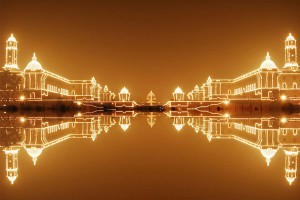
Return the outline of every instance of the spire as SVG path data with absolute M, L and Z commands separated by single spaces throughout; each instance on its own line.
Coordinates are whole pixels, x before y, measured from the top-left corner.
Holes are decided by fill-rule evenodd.
M 34 157 L 32 158 L 34 166 L 36 166 L 37 158 L 38 157 Z
M 267 52 L 266 59 L 266 60 L 270 60 L 270 56 L 269 52 Z
M 266 158 L 267 165 L 269 168 L 271 160 L 270 158 Z
M 35 60 L 36 62 L 37 59 L 35 51 L 33 54 L 32 60 Z

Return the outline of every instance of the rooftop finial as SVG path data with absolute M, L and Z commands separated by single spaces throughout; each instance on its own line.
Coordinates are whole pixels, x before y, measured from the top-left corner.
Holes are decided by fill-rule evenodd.
M 34 52 L 32 59 L 33 60 L 37 60 L 36 53 Z
M 270 60 L 270 56 L 269 52 L 267 52 L 266 59 L 266 60 Z

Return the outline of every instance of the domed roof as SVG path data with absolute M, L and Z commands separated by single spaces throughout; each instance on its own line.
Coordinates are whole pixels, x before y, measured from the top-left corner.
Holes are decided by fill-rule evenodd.
M 13 35 L 12 33 L 11 35 L 7 41 L 8 42 L 17 42 L 14 36 Z
M 272 157 L 274 157 L 277 151 L 277 149 L 267 148 L 265 149 L 260 149 L 261 154 L 266 158 L 267 165 L 269 166 L 270 162 Z
M 184 94 L 181 88 L 179 87 L 177 87 L 174 92 L 174 94 Z
M 31 71 L 43 70 L 42 66 L 37 60 L 37 58 L 34 52 L 32 59 L 33 60 L 29 62 L 25 69 L 26 72 L 28 70 Z
M 104 92 L 108 92 L 109 90 L 108 91 L 108 86 L 106 84 L 104 87 Z
M 125 131 L 128 129 L 130 124 L 120 124 L 120 125 L 124 132 Z
M 295 40 L 295 39 L 291 34 L 290 32 L 289 35 L 286 39 L 286 41 L 288 41 Z
M 295 179 L 295 177 L 286 177 L 286 178 L 290 185 L 292 184 Z
M 177 131 L 183 130 L 182 129 L 184 125 L 185 124 L 174 124 L 175 127 Z
M 125 87 L 124 86 L 120 92 L 120 94 L 129 94 L 129 92 L 127 88 Z
M 11 183 L 12 184 L 13 184 L 17 177 L 18 176 L 9 176 L 7 177 Z
M 31 156 L 35 166 L 37 159 L 37 157 L 42 153 L 43 149 L 44 148 L 40 148 L 33 147 L 29 148 L 26 148 L 27 153 Z
M 262 63 L 260 67 L 260 69 L 266 69 L 268 70 L 277 69 L 277 66 L 276 65 L 270 58 L 269 52 L 267 52 L 266 60 L 262 62 Z

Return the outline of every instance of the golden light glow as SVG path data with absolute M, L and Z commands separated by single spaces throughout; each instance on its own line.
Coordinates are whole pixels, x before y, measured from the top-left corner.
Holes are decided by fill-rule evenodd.
M 226 114 L 225 112 L 224 117 L 229 118 L 230 116 L 227 112 Z
M 224 103 L 226 105 L 227 105 L 231 102 L 229 100 L 225 100 Z
M 77 105 L 79 105 L 79 107 L 82 103 L 83 102 L 77 101 Z
M 280 99 L 284 101 L 288 98 L 287 97 L 286 95 L 283 95 L 279 98 L 282 98 Z
M 21 95 L 23 96 L 20 96 L 19 100 L 20 98 L 20 101 L 24 101 L 25 100 L 25 96 Z
M 79 117 L 83 116 L 81 115 L 83 114 L 79 112 L 77 115 Z
M 283 117 L 283 119 L 282 117 L 280 121 L 282 122 L 280 123 L 286 123 L 287 122 L 287 118 Z
M 23 117 L 21 117 L 20 119 L 20 123 L 21 121 L 22 123 L 26 121 L 27 120 Z

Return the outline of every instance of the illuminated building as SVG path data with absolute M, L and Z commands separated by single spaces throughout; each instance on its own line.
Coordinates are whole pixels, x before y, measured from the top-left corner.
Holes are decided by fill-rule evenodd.
M 297 161 L 298 153 L 299 151 L 297 147 L 292 147 L 292 148 L 284 150 L 285 154 L 285 176 L 290 185 L 291 185 L 294 180 L 296 179 L 297 167 Z
M 125 87 L 123 87 L 119 94 L 119 101 L 130 101 L 130 94 L 127 88 Z
M 179 87 L 177 87 L 173 93 L 174 102 L 175 101 L 184 101 L 184 94 L 181 88 Z
M 187 97 L 188 97 L 189 100 L 194 101 L 201 101 L 202 99 L 202 92 L 197 84 L 192 91 L 188 93 Z
M 183 117 L 174 117 L 173 122 L 173 124 L 177 131 L 183 130 L 182 129 L 185 124 L 184 119 Z
M 260 153 L 266 162 L 267 166 L 269 166 L 271 161 L 281 148 L 285 153 L 285 176 L 290 185 L 297 177 L 297 158 L 300 146 L 300 127 L 299 129 L 300 118 L 296 115 L 286 118 L 286 122 L 284 124 L 280 123 L 280 118 L 269 117 L 267 118 L 259 118 L 255 117 L 249 118 L 248 117 L 242 118 L 228 118 L 220 116 L 208 116 L 188 111 L 183 112 L 179 111 L 171 111 L 166 114 L 173 119 L 173 124 L 176 130 L 181 130 L 185 123 L 183 122 L 187 121 L 187 124 L 194 129 L 196 133 L 200 130 L 207 138 L 209 142 L 218 139 L 236 140 L 237 141 L 247 145 L 255 149 Z
M 0 147 L 9 144 L 14 144 L 11 146 L 3 148 L 6 155 L 6 167 L 7 177 L 12 184 L 13 184 L 18 175 L 18 155 L 19 149 L 25 149 L 32 160 L 34 165 L 36 165 L 38 159 L 42 154 L 44 150 L 69 139 L 90 139 L 94 142 L 96 138 L 103 130 L 107 133 L 110 128 L 115 125 L 115 117 L 120 119 L 120 125 L 124 131 L 130 126 L 130 117 L 136 116 L 134 112 L 119 112 L 111 115 L 95 117 L 86 117 L 84 116 L 72 118 L 57 118 L 49 117 L 51 118 L 37 117 L 27 117 L 25 121 L 20 125 L 20 118 L 0 118 L 0 134 L 6 133 L 8 142 L 0 140 Z M 19 141 L 15 141 L 15 137 L 19 135 L 23 137 Z M 5 137 L 1 137 L 2 140 Z
M 16 179 L 18 175 L 18 153 L 19 149 L 17 148 L 11 148 L 13 147 L 4 149 L 4 151 L 6 155 L 6 169 L 7 177 L 11 183 L 12 185 Z
M 46 70 L 43 66 L 38 60 L 36 54 L 34 53 L 31 61 L 27 65 L 23 71 L 19 70 L 17 62 L 17 52 L 18 54 L 17 41 L 12 34 L 11 37 L 7 40 L 6 45 L 6 62 L 3 68 L 4 71 L 11 73 L 15 73 L 20 79 L 18 83 L 13 83 L 16 85 L 12 87 L 9 83 L 6 87 L 7 90 L 16 89 L 22 90 L 22 94 L 23 100 L 36 101 L 40 101 L 46 99 L 63 99 L 82 100 L 105 101 L 112 101 L 116 96 L 110 91 L 109 91 L 107 85 L 104 89 L 99 85 L 94 77 L 90 80 L 70 80 L 66 78 Z M 14 98 L 19 100 L 20 96 L 14 96 Z M 2 91 L 0 96 L 5 96 Z
M 149 115 L 147 115 L 147 122 L 151 128 L 155 125 L 156 119 L 156 115 L 152 112 L 151 111 Z
M 285 63 L 283 67 L 277 67 L 275 63 L 271 60 L 271 56 L 268 52 L 265 59 L 257 69 L 233 79 L 212 79 L 210 76 L 200 89 L 197 85 L 187 96 L 189 101 L 217 101 L 230 99 L 243 100 L 278 100 L 282 99 L 300 102 L 300 88 L 297 87 L 300 83 L 300 73 L 297 61 L 297 50 L 295 38 L 290 33 L 285 42 Z M 173 93 L 174 101 L 183 101 L 183 97 L 181 94 L 180 98 L 174 96 L 176 92 Z
M 128 129 L 131 124 L 130 121 L 130 117 L 126 116 L 122 116 L 120 117 L 119 118 L 119 124 L 121 128 L 122 128 L 124 132 Z
M 17 41 L 13 35 L 12 33 L 11 35 L 7 41 L 6 42 L 6 62 L 3 68 L 5 70 L 11 71 L 12 70 L 19 70 L 19 68 L 17 62 L 17 53 L 18 55 Z
M 156 99 L 155 95 L 152 91 L 152 89 L 147 96 L 147 103 L 152 106 L 154 104 L 156 104 Z
M 297 56 L 297 52 L 296 41 L 294 37 L 290 33 L 288 37 L 286 38 L 285 43 L 285 64 L 284 68 L 285 68 L 289 69 L 293 71 L 297 71 L 298 69 Z

